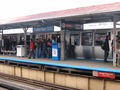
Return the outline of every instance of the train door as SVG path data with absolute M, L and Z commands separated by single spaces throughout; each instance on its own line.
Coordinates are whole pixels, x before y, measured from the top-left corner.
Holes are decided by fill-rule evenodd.
M 81 39 L 81 57 L 84 58 L 91 59 L 93 56 L 93 32 L 82 32 Z
M 95 32 L 94 35 L 94 58 L 99 59 L 104 59 L 104 50 L 102 50 L 101 45 L 104 41 L 106 37 L 107 34 L 109 37 L 109 49 L 110 47 L 109 55 L 108 59 L 112 59 L 112 50 L 110 49 L 112 49 L 111 45 L 113 36 L 112 37 L 112 33 L 109 29 L 109 31 L 104 31 L 106 30 L 100 32 L 99 30 L 99 32 Z
M 94 52 L 95 58 L 100 58 L 104 59 L 104 50 L 101 49 L 101 45 L 104 41 L 107 34 L 107 32 L 95 32 L 94 35 Z
M 78 32 L 67 32 L 65 36 L 65 38 L 66 44 L 65 42 L 66 47 L 65 50 L 66 54 L 65 55 L 69 58 L 83 59 L 84 58 L 92 58 L 93 54 L 93 48 L 92 50 L 93 40 L 93 33 L 91 32 L 82 32 L 84 31 L 80 32 L 76 31 Z
M 78 50 L 80 45 L 80 32 L 67 32 L 65 36 L 65 56 L 68 58 L 75 58 L 79 56 L 79 51 L 81 50 Z

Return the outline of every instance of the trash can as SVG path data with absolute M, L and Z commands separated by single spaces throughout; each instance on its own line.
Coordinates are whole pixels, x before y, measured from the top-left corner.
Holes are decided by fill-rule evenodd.
M 59 45 L 60 47 L 59 43 L 52 43 L 52 60 L 60 60 L 60 48 Z
M 17 56 L 22 56 L 20 57 L 25 56 L 26 56 L 26 49 L 25 45 L 17 45 Z

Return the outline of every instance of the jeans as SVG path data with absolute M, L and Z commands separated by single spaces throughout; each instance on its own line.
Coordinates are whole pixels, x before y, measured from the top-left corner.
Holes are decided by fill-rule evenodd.
M 43 48 L 42 49 L 41 57 L 44 58 L 46 57 L 46 50 L 47 49 Z
M 37 53 L 39 53 L 39 57 L 42 57 L 42 48 L 39 48 L 39 52 Z
M 36 58 L 39 58 L 39 48 L 37 46 L 36 51 Z
M 48 47 L 47 50 L 47 58 L 51 58 L 52 57 L 51 52 L 52 54 L 51 47 Z
M 31 57 L 32 55 L 34 59 L 35 57 L 34 50 L 30 50 L 29 57 L 30 59 Z

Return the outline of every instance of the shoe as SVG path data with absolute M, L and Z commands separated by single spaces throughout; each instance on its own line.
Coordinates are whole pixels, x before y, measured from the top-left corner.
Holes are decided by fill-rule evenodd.
M 103 62 L 107 62 L 109 61 L 105 61 Z

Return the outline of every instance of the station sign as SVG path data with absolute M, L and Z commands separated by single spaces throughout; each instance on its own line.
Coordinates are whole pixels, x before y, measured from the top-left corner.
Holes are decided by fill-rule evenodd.
M 62 22 L 61 28 L 63 29 L 61 30 L 83 30 L 83 25 L 78 23 L 70 22 Z
M 98 71 L 94 71 L 93 70 L 92 75 L 98 77 L 110 78 L 115 79 L 115 73 L 109 72 Z
M 33 27 L 33 32 L 54 32 L 54 26 L 39 26 L 37 27 Z

